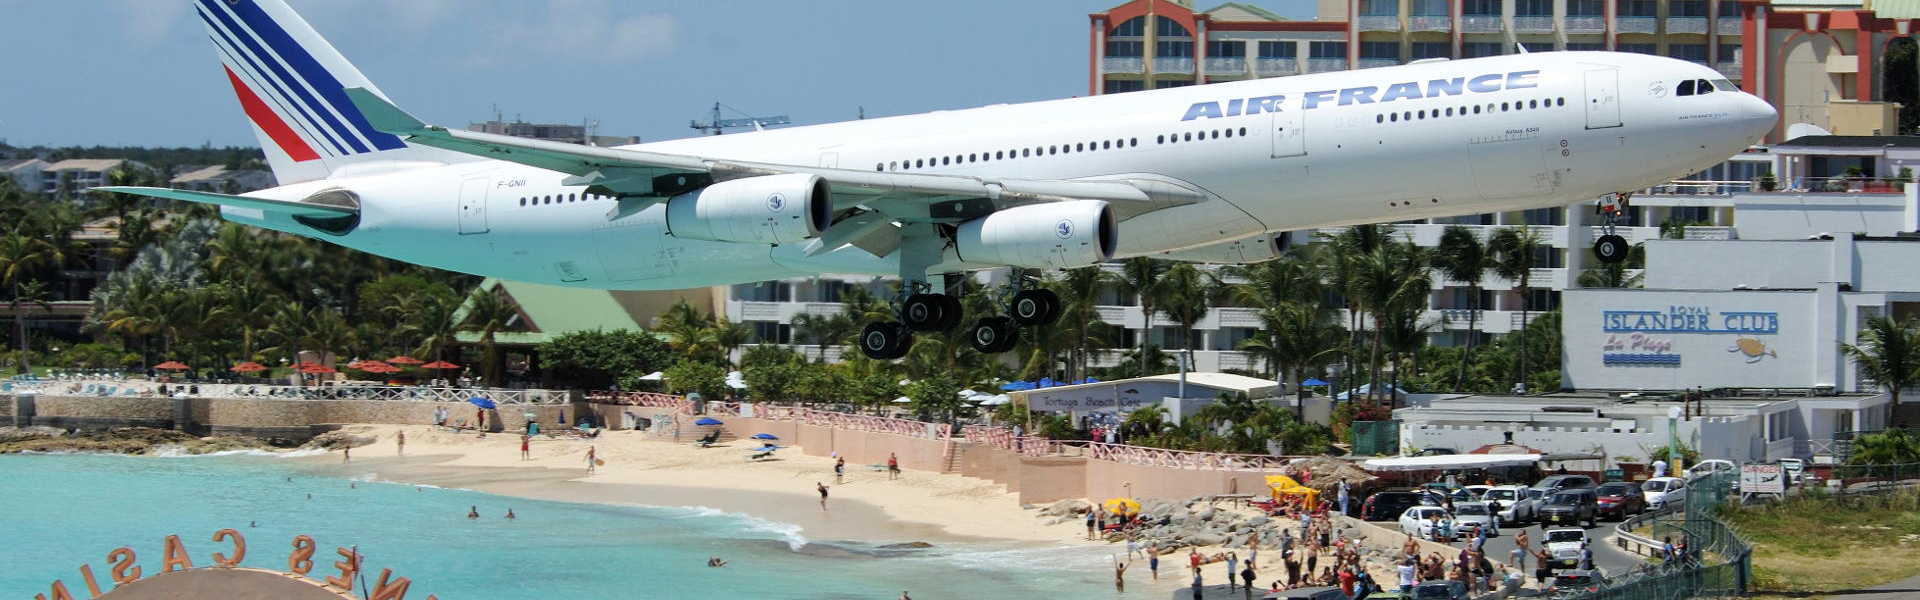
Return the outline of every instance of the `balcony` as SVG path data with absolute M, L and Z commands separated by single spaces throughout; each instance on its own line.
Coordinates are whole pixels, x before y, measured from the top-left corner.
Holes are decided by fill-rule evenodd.
M 1347 70 L 1348 64 L 1346 58 L 1309 58 L 1307 62 L 1307 73 L 1315 73 Z
M 1598 15 L 1571 15 L 1564 19 L 1564 29 L 1568 34 L 1591 33 L 1603 33 L 1605 29 L 1605 17 Z
M 1517 16 L 1513 17 L 1514 30 L 1519 33 L 1552 33 L 1554 29 L 1554 20 L 1552 16 L 1543 16 L 1532 15 L 1528 16 Z
M 1210 76 L 1247 76 L 1247 60 L 1240 57 L 1209 57 L 1205 59 L 1206 73 Z
M 1717 33 L 1722 36 L 1743 35 L 1742 19 L 1738 17 L 1724 17 L 1715 18 L 1715 25 Z
M 1460 30 L 1464 33 L 1498 33 L 1504 31 L 1504 23 L 1502 17 L 1498 15 L 1463 15 L 1461 22 Z
M 1293 75 L 1299 73 L 1299 62 L 1293 58 L 1258 58 L 1254 60 L 1255 75 L 1263 77 Z
M 1152 60 L 1154 73 L 1192 74 L 1195 69 L 1195 63 L 1193 57 L 1157 57 Z
M 1616 33 L 1625 34 L 1635 33 L 1640 34 L 1654 34 L 1657 30 L 1657 17 L 1647 16 L 1618 16 L 1616 20 Z
M 1363 57 L 1358 60 L 1356 68 L 1361 69 L 1396 66 L 1402 63 L 1396 58 L 1373 58 Z
M 1219 307 L 1214 309 L 1214 315 L 1218 327 L 1231 327 L 1262 328 L 1264 325 L 1259 317 L 1259 313 L 1257 309 L 1241 307 Z
M 1144 74 L 1144 59 L 1140 57 L 1102 57 L 1102 73 L 1109 74 Z
M 1450 32 L 1452 28 L 1452 20 L 1450 16 L 1442 15 L 1413 15 L 1409 21 L 1409 31 L 1420 32 Z
M 1400 30 L 1400 20 L 1398 15 L 1362 15 L 1355 20 L 1355 30 L 1361 32 L 1396 32 Z
M 1707 17 L 1668 17 L 1666 24 L 1666 33 L 1671 34 L 1707 34 Z
M 1740 82 L 1743 76 L 1743 65 L 1741 61 L 1737 60 L 1731 61 L 1723 61 L 1717 64 L 1714 68 L 1729 79 L 1737 83 Z

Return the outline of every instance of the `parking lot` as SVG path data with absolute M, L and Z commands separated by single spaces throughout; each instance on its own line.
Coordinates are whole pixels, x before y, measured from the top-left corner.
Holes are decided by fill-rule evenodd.
M 1595 566 L 1605 574 L 1622 573 L 1644 562 L 1641 558 L 1623 551 L 1607 542 L 1607 537 L 1613 533 L 1617 521 L 1601 521 L 1598 526 L 1590 528 L 1582 527 L 1587 533 L 1593 547 Z M 1522 530 L 1526 531 L 1534 549 L 1538 549 L 1544 537 L 1543 528 L 1536 523 L 1523 528 L 1502 525 L 1498 537 L 1489 538 L 1485 545 L 1489 559 L 1506 562 L 1515 546 L 1514 537 Z M 1393 531 L 1400 531 L 1398 521 L 1373 521 L 1373 523 Z M 1529 556 L 1527 563 L 1527 576 L 1531 579 L 1535 561 Z M 1455 548 L 1464 547 L 1465 541 L 1452 544 Z

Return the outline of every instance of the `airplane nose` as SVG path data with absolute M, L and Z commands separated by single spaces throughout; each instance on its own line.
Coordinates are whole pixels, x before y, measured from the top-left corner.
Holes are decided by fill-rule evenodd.
M 1756 141 L 1762 138 L 1775 127 L 1778 121 L 1778 114 L 1776 109 L 1764 100 L 1750 94 L 1741 93 L 1741 105 L 1738 109 L 1741 115 L 1741 120 L 1745 126 L 1749 138 Z

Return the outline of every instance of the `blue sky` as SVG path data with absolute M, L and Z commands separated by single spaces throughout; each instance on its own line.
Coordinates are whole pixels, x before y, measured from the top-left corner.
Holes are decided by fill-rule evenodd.
M 600 121 L 602 134 L 662 139 L 690 136 L 689 119 L 705 119 L 714 100 L 755 114 L 787 114 L 800 124 L 853 119 L 862 105 L 871 117 L 1080 95 L 1086 92 L 1088 14 L 1119 4 L 1119 0 L 800 1 L 478 0 L 290 0 L 291 4 L 401 106 L 430 122 L 460 126 L 490 117 L 496 105 L 506 117 L 546 122 Z M 0 36 L 9 57 L 6 82 L 0 85 L 0 138 L 14 145 L 257 145 L 188 0 L 0 0 Z M 1256 0 L 1251 3 L 1293 18 L 1311 19 L 1312 3 L 1306 0 Z

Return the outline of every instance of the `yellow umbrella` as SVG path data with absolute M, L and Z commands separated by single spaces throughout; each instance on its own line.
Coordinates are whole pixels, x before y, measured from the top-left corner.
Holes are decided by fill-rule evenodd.
M 1106 511 L 1113 514 L 1130 515 L 1137 514 L 1140 510 L 1140 505 L 1137 501 L 1127 498 L 1112 498 L 1105 501 L 1102 505 Z

